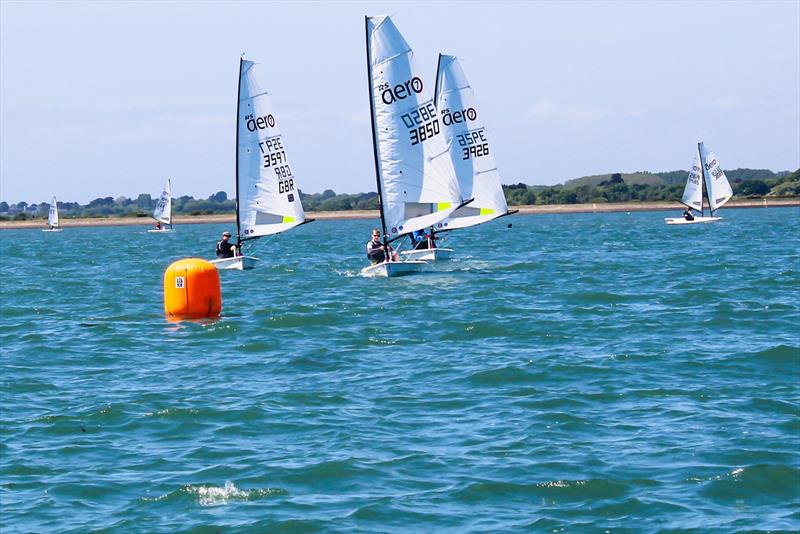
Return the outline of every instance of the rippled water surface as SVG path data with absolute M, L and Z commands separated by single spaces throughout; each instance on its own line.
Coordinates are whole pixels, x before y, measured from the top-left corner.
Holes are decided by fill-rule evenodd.
M 458 257 L 419 276 L 388 280 L 357 277 L 373 221 L 318 221 L 257 245 L 258 270 L 223 273 L 223 317 L 217 322 L 172 324 L 163 318 L 162 273 L 170 262 L 189 255 L 209 256 L 223 225 L 183 225 L 170 235 L 148 235 L 143 227 L 69 228 L 58 235 L 26 230 L 0 232 L 2 267 L 0 462 L 0 527 L 8 532 L 118 532 L 515 531 L 800 529 L 800 209 L 727 209 L 718 224 L 668 227 L 659 213 L 516 216 L 453 234 L 449 240 Z

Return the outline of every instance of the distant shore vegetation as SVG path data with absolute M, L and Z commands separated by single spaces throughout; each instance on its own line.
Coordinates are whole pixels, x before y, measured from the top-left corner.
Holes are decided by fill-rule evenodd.
M 657 173 L 644 171 L 633 173 L 614 173 L 582 177 L 554 186 L 529 185 L 524 183 L 502 185 L 509 206 L 644 201 L 677 201 L 681 198 L 688 172 L 682 170 Z M 760 169 L 736 169 L 725 172 L 737 198 L 800 197 L 800 170 L 780 172 Z M 74 202 L 58 201 L 60 217 L 151 217 L 157 199 L 144 192 L 134 199 L 122 196 L 98 198 L 84 205 Z M 309 211 L 378 210 L 378 196 L 376 192 L 349 194 L 338 194 L 330 189 L 320 193 L 308 194 L 300 193 L 304 209 Z M 204 199 L 196 199 L 190 196 L 181 196 L 173 199 L 173 215 L 204 215 L 234 213 L 236 201 L 228 198 L 226 192 L 220 191 Z M 0 220 L 20 220 L 47 218 L 50 203 L 29 204 L 25 201 L 14 204 L 0 200 Z

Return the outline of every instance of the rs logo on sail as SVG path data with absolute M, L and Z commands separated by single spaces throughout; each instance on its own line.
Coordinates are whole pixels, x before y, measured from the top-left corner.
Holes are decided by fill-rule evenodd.
M 254 132 L 258 129 L 262 130 L 268 127 L 275 127 L 275 120 L 273 115 L 269 114 L 261 117 L 254 118 L 251 114 L 245 117 L 246 121 L 246 126 L 249 132 Z
M 452 112 L 448 109 L 443 110 L 442 115 L 443 123 L 448 126 L 465 122 L 468 120 L 473 121 L 477 119 L 477 111 L 471 107 L 458 111 Z
M 388 105 L 400 100 L 405 99 L 413 93 L 421 93 L 423 89 L 423 83 L 421 79 L 415 76 L 403 83 L 391 87 L 387 84 L 383 84 L 379 86 L 378 90 L 381 91 L 381 98 L 384 104 Z

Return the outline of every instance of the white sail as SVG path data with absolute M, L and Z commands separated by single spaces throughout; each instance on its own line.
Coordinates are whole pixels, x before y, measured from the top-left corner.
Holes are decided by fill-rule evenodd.
M 506 214 L 508 210 L 505 197 L 487 134 L 476 105 L 473 92 L 457 58 L 453 56 L 440 54 L 437 72 L 436 88 L 437 108 L 444 127 L 446 139 L 450 148 L 450 153 L 463 197 L 475 199 L 468 205 L 460 208 L 441 224 L 450 229 L 467 227 L 485 222 Z
M 431 92 L 415 62 L 413 51 L 388 16 L 366 18 L 367 50 L 376 162 L 381 197 L 384 229 L 389 236 L 397 236 L 432 226 L 448 217 L 463 201 L 444 135 L 441 119 L 432 98 Z
M 48 221 L 48 225 L 54 228 L 59 227 L 59 216 L 57 204 L 57 201 L 55 197 L 53 197 L 49 207 Z
M 706 150 L 702 142 L 698 144 L 702 162 L 705 172 L 705 179 L 710 208 L 713 211 L 723 206 L 733 195 L 732 189 L 714 153 Z
M 156 204 L 153 214 L 153 218 L 158 221 L 165 224 L 170 225 L 172 224 L 171 215 L 171 201 L 172 197 L 170 180 L 168 179 L 164 187 L 164 189 L 159 199 Z
M 694 158 L 693 163 L 688 176 L 686 185 L 681 202 L 687 206 L 702 212 L 703 202 L 703 172 L 701 166 L 699 147 Z
M 282 232 L 303 223 L 305 218 L 294 170 L 288 159 L 284 140 L 277 123 L 268 94 L 261 84 L 259 64 L 242 59 L 240 67 L 239 104 L 238 108 L 237 181 L 237 193 L 239 240 L 248 239 Z

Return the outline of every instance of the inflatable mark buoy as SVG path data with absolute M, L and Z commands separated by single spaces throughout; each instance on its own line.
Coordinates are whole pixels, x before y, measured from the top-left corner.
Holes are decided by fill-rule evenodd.
M 191 319 L 214 318 L 220 316 L 222 304 L 219 272 L 215 266 L 206 260 L 198 258 L 187 258 L 172 263 L 166 270 L 164 274 L 164 309 L 168 319 Z

